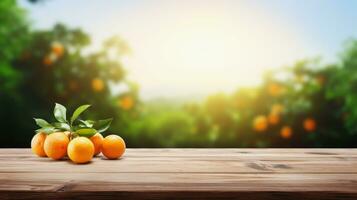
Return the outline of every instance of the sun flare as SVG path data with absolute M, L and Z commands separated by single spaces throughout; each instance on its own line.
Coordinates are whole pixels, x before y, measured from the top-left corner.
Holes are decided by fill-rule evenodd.
M 260 83 L 263 73 L 268 69 L 281 66 L 294 61 L 301 56 L 303 45 L 300 39 L 295 32 L 271 16 L 258 11 L 250 12 L 246 9 L 241 8 L 242 12 L 228 12 L 225 7 L 215 9 L 211 7 L 197 9 L 191 8 L 182 12 L 184 8 L 177 7 L 164 17 L 158 14 L 154 17 L 145 18 L 144 26 L 146 37 L 136 38 L 136 31 L 127 39 L 135 51 L 128 65 L 132 66 L 130 76 L 141 82 L 143 93 L 147 96 L 174 96 L 211 93 L 221 91 L 232 91 L 241 86 L 250 86 Z

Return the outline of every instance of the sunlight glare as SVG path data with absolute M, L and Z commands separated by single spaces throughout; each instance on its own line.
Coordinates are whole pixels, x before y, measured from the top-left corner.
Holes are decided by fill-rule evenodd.
M 247 11 L 233 14 L 217 10 L 208 9 L 192 10 L 185 13 L 179 13 L 180 9 L 176 9 L 170 15 L 160 18 L 155 17 L 155 22 L 148 25 L 145 40 L 129 39 L 129 43 L 132 44 L 136 57 L 134 62 L 128 64 L 133 66 L 131 76 L 140 82 L 145 93 L 154 93 L 147 96 L 155 96 L 159 94 L 166 96 L 188 95 L 198 93 L 202 94 L 223 91 L 232 91 L 241 86 L 250 86 L 259 84 L 265 71 L 272 68 L 281 66 L 294 61 L 300 56 L 304 45 L 295 32 L 288 27 L 277 23 L 273 16 L 266 16 L 266 14 L 257 12 L 251 13 Z M 146 22 L 151 20 L 146 18 Z M 134 66 L 142 66 L 137 68 Z

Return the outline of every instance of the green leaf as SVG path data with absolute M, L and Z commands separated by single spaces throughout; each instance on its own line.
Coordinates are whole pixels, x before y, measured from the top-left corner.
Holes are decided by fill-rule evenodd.
M 51 133 L 59 131 L 59 130 L 54 127 L 50 126 L 46 127 L 44 127 L 36 130 L 37 133 L 42 132 L 47 134 L 51 134 Z
M 66 123 L 60 122 L 56 122 L 52 124 L 54 127 L 62 130 L 68 130 L 69 131 L 71 129 L 69 125 Z
M 79 135 L 79 136 L 90 137 L 97 133 L 97 130 L 96 130 L 92 128 L 81 128 L 83 129 L 78 129 L 75 133 Z
M 81 120 L 79 121 L 83 124 L 81 125 L 85 125 L 81 127 L 85 127 L 92 128 L 94 123 L 96 122 L 92 120 Z
M 35 121 L 37 125 L 43 128 L 44 127 L 48 127 L 52 125 L 50 124 L 46 121 L 42 119 L 38 118 L 34 118 Z
M 100 120 L 95 123 L 93 127 L 94 128 L 100 132 L 100 133 L 106 131 L 110 126 L 113 119 L 111 118 L 108 119 Z
M 84 126 L 86 125 L 80 124 L 76 126 L 72 126 L 72 129 L 74 132 L 80 129 L 87 128 L 89 127 Z
M 78 118 L 80 114 L 90 107 L 90 105 L 83 105 L 79 107 L 74 111 L 74 112 L 71 118 L 71 121 L 70 119 L 71 124 Z
M 66 117 L 66 109 L 63 105 L 56 103 L 55 102 L 54 114 L 55 118 L 60 122 L 65 122 L 63 123 L 67 122 Z

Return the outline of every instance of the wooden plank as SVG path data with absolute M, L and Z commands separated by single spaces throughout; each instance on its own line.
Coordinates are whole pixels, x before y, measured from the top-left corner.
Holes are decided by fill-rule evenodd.
M 203 148 L 130 148 L 132 149 L 127 149 L 126 153 L 133 155 L 146 156 L 144 155 L 149 154 L 155 156 L 160 156 L 168 154 L 175 155 L 184 155 L 188 156 L 195 155 L 205 155 L 218 154 L 222 155 L 231 154 L 268 154 L 272 153 L 277 155 L 294 153 L 301 154 L 331 155 L 341 154 L 352 155 L 357 155 L 357 149 L 351 148 L 218 148 L 209 148 L 211 149 Z M 27 148 L 2 148 L 0 156 L 5 156 L 8 154 L 31 154 L 31 150 Z
M 59 172 L 101 172 L 106 173 L 123 172 L 132 173 L 136 172 L 141 173 L 200 173 L 208 173 L 212 172 L 217 173 L 335 173 L 343 174 L 346 173 L 357 173 L 357 161 L 349 160 L 341 160 L 335 161 L 319 159 L 319 160 L 295 161 L 287 160 L 274 161 L 264 160 L 251 160 L 247 161 L 237 160 L 215 160 L 200 157 L 195 160 L 176 160 L 172 159 L 164 160 L 143 160 L 137 159 L 132 161 L 128 155 L 120 160 L 106 160 L 101 157 L 94 158 L 90 165 L 75 165 L 68 160 L 64 161 L 55 161 L 50 159 L 33 157 L 25 162 L 21 159 L 13 160 L 0 160 L 0 172 Z
M 345 192 L 357 193 L 357 182 L 353 181 L 357 179 L 357 174 L 341 174 L 337 175 L 329 174 L 250 174 L 226 174 L 198 173 L 194 174 L 174 173 L 103 173 L 99 176 L 93 173 L 59 173 L 55 174 L 51 173 L 0 173 L 1 180 L 0 190 L 15 191 L 29 190 L 34 191 L 52 191 L 65 190 L 69 192 L 92 191 L 209 191 L 213 190 L 226 191 L 278 191 L 282 192 L 295 191 L 322 191 Z M 343 185 L 343 187 L 336 187 L 336 185 Z M 64 189 L 61 187 L 68 185 Z
M 256 175 L 200 174 L 170 174 L 166 173 L 152 174 L 118 173 L 114 174 L 108 173 L 100 177 L 96 177 L 94 182 L 92 173 L 85 173 L 81 174 L 75 173 L 58 174 L 46 173 L 33 173 L 5 174 L 1 173 L 0 177 L 8 177 L 5 179 L 1 178 L 0 195 L 0 199 L 11 199 L 22 192 L 24 196 L 22 199 L 43 198 L 46 194 L 48 198 L 55 199 L 60 197 L 64 199 L 80 198 L 84 194 L 88 200 L 91 198 L 86 195 L 98 195 L 93 199 L 110 199 L 114 197 L 122 197 L 146 199 L 162 199 L 163 197 L 176 199 L 185 199 L 194 197 L 218 199 L 239 199 L 242 197 L 250 197 L 256 199 L 279 199 L 283 197 L 293 199 L 317 199 L 322 198 L 335 199 L 352 199 L 357 197 L 356 190 L 357 186 L 356 175 L 338 175 L 340 176 L 326 174 L 314 175 L 268 175 L 270 174 Z M 343 187 L 336 187 L 338 185 Z
M 75 165 L 68 161 L 53 161 L 47 158 L 39 158 L 33 155 L 29 149 L 1 149 L 0 154 L 0 199 L 111 199 L 115 198 L 138 199 L 277 199 L 357 199 L 357 149 L 351 149 L 128 149 L 123 159 L 117 160 L 106 160 L 101 157 L 97 157 L 88 165 Z
M 128 200 L 132 199 L 149 200 L 156 200 L 160 199 L 175 200 L 201 199 L 210 200 L 285 200 L 283 199 L 295 200 L 355 200 L 357 196 L 351 193 L 327 192 L 322 193 L 320 192 L 269 192 L 256 191 L 252 192 L 229 192 L 207 191 L 202 192 L 198 191 L 162 192 L 163 191 L 153 192 L 149 191 L 139 192 L 118 192 L 114 191 L 104 192 L 60 192 L 56 193 L 50 192 L 12 192 L 2 193 L 0 192 L 0 198 L 3 200 L 26 200 L 33 199 L 37 200 L 41 199 L 56 200 L 88 200 L 92 199 L 101 200 L 123 199 Z
M 357 160 L 357 150 L 353 149 L 276 149 L 223 149 L 223 151 L 218 149 L 183 149 L 179 150 L 175 149 L 129 149 L 126 153 L 126 157 L 133 160 L 137 159 L 140 160 L 157 160 L 180 159 L 188 160 L 189 159 L 194 160 L 198 159 L 227 160 L 322 160 Z M 0 160 L 19 159 L 33 159 L 33 156 L 30 150 L 26 149 L 2 149 L 3 154 L 0 154 Z

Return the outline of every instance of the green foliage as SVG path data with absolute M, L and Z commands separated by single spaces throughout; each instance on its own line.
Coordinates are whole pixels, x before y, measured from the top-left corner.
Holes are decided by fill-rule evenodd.
M 12 95 L 12 90 L 16 88 L 17 84 L 20 82 L 22 77 L 20 72 L 12 67 L 12 61 L 19 56 L 23 48 L 26 44 L 28 40 L 28 34 L 27 36 L 28 28 L 27 23 L 25 19 L 25 11 L 17 6 L 15 0 L 4 0 L 0 2 L 0 46 L 1 47 L 0 54 L 0 91 L 8 93 Z
M 290 67 L 286 67 L 266 73 L 263 84 L 253 88 L 241 88 L 231 94 L 218 93 L 207 97 L 205 101 L 197 103 L 186 103 L 182 106 L 164 105 L 160 101 L 152 105 L 146 103 L 146 114 L 141 115 L 128 129 L 132 134 L 132 140 L 135 146 L 141 146 L 176 147 L 332 147 L 355 146 L 354 142 L 357 138 L 357 130 L 349 128 L 356 124 L 357 120 L 351 113 L 357 106 L 357 99 L 352 99 L 354 86 L 353 81 L 345 79 L 357 73 L 349 70 L 349 76 L 345 75 L 345 67 L 331 65 L 325 66 L 321 65 L 317 59 L 312 60 L 303 60 Z M 255 120 L 259 117 L 266 119 L 267 127 L 260 131 L 255 128 Z M 287 135 L 282 133 L 287 126 L 291 132 Z M 354 60 L 354 54 L 349 53 L 347 57 Z M 147 143 L 143 144 L 138 142 L 142 137 Z M 357 50 L 357 42 L 353 47 Z M 336 89 L 342 86 L 346 89 Z M 278 107 L 281 111 L 276 111 Z
M 67 131 L 73 136 L 79 136 L 90 137 L 99 132 L 101 133 L 105 131 L 109 128 L 113 118 L 95 121 L 91 120 L 79 120 L 78 124 L 76 120 L 80 115 L 80 114 L 90 107 L 90 105 L 83 105 L 78 107 L 73 113 L 69 123 L 66 119 L 66 115 L 67 111 L 66 107 L 60 104 L 55 103 L 54 112 L 54 116 L 58 122 L 49 123 L 45 120 L 38 118 L 34 118 L 37 125 L 42 128 L 36 130 L 36 132 L 43 132 L 47 134 L 50 134 L 57 131 Z
M 63 105 L 56 103 L 55 104 L 54 111 L 54 115 L 56 119 L 60 122 L 66 123 L 67 122 L 66 118 L 66 114 L 67 110 L 66 109 Z
M 139 89 L 138 85 L 126 79 L 126 71 L 121 62 L 122 57 L 130 52 L 128 45 L 120 37 L 113 37 L 104 42 L 102 48 L 92 52 L 88 48 L 92 39 L 80 29 L 58 24 L 48 30 L 30 30 L 26 17 L 26 12 L 17 6 L 15 0 L 2 0 L 0 6 L 0 120 L 7 123 L 1 130 L 5 133 L 0 141 L 0 147 L 28 147 L 35 127 L 31 120 L 32 116 L 40 116 L 46 119 L 52 119 L 52 115 L 48 113 L 54 102 L 61 102 L 55 106 L 54 115 L 56 122 L 51 123 L 39 118 L 35 118 L 36 124 L 41 128 L 37 130 L 50 134 L 55 131 L 64 131 L 68 130 L 80 135 L 89 137 L 96 132 L 108 131 L 123 136 L 129 147 L 356 147 L 357 133 L 357 40 L 349 41 L 338 62 L 332 65 L 322 65 L 317 59 L 297 61 L 295 65 L 265 73 L 262 85 L 249 88 L 239 88 L 231 94 L 220 93 L 211 95 L 201 102 L 185 102 L 180 104 L 158 100 L 154 102 L 142 104 L 138 98 Z M 129 90 L 119 93 L 112 91 L 112 84 L 125 84 Z M 95 121 L 100 116 L 114 116 L 115 123 L 110 119 Z M 60 104 L 68 105 L 68 110 L 76 110 L 67 120 L 67 109 Z M 83 112 L 89 108 L 89 104 L 93 105 L 92 112 Z M 78 107 L 83 101 L 88 104 Z M 282 130 L 291 130 L 286 133 L 282 134 Z
M 3 131 L 11 133 L 5 135 L 0 145 L 4 147 L 12 147 L 16 146 L 27 147 L 32 136 L 35 125 L 29 120 L 34 116 L 39 116 L 48 119 L 52 116 L 48 112 L 54 101 L 68 106 L 71 111 L 84 101 L 95 106 L 90 113 L 82 113 L 85 118 L 94 119 L 102 116 L 106 117 L 113 116 L 122 123 L 114 129 L 121 130 L 131 121 L 131 117 L 139 105 L 137 85 L 125 79 L 125 72 L 120 61 L 122 55 L 126 54 L 129 49 L 123 40 L 117 37 L 107 41 L 103 48 L 96 51 L 88 51 L 87 48 L 90 44 L 90 37 L 79 28 L 70 28 L 60 23 L 48 30 L 30 30 L 26 18 L 26 13 L 16 5 L 16 0 L 6 0 L 0 2 L 0 85 L 0 120 L 8 122 L 8 126 Z M 60 122 L 44 128 L 49 132 L 67 128 L 62 124 L 68 121 L 63 109 L 57 109 L 56 118 Z M 113 95 L 109 84 L 127 84 L 128 90 L 121 94 Z M 123 98 L 129 99 L 129 103 L 123 104 L 125 108 L 120 105 Z M 79 128 L 87 126 L 82 123 L 75 125 Z
M 99 132 L 101 133 L 105 131 L 109 128 L 111 124 L 113 119 L 111 118 L 109 119 L 99 120 L 93 123 L 93 127 Z
M 35 121 L 37 125 L 41 127 L 42 128 L 47 127 L 52 125 L 50 124 L 46 121 L 42 119 L 36 118 L 34 118 Z
M 192 127 L 193 127 L 193 120 L 188 113 L 184 112 L 180 108 L 173 105 L 168 107 L 164 107 L 167 109 L 161 109 L 160 105 L 157 111 L 155 107 L 158 105 L 151 104 L 146 106 L 146 110 L 136 119 L 130 123 L 125 132 L 122 133 L 128 144 L 133 147 L 178 147 L 187 146 L 192 143 L 195 138 Z
M 97 133 L 97 130 L 96 130 L 92 128 L 82 128 L 77 130 L 76 129 L 75 134 L 76 134 L 80 136 L 86 137 L 90 137 Z
M 342 107 L 339 113 L 345 115 L 346 121 L 346 126 L 351 134 L 355 134 L 357 131 L 357 83 L 357 72 L 356 74 L 357 66 L 357 40 L 351 40 L 346 44 L 346 49 L 341 56 L 341 61 L 335 68 L 330 70 L 333 74 L 330 78 L 330 83 L 328 86 L 328 91 L 327 95 L 329 99 L 339 99 Z
M 71 127 L 68 123 L 64 122 L 55 122 L 51 124 L 53 126 L 59 130 L 70 131 L 71 131 Z
M 70 121 L 71 125 L 72 125 L 75 120 L 80 116 L 80 114 L 90 107 L 90 105 L 83 105 L 79 107 L 74 111 L 74 112 L 72 116 Z

